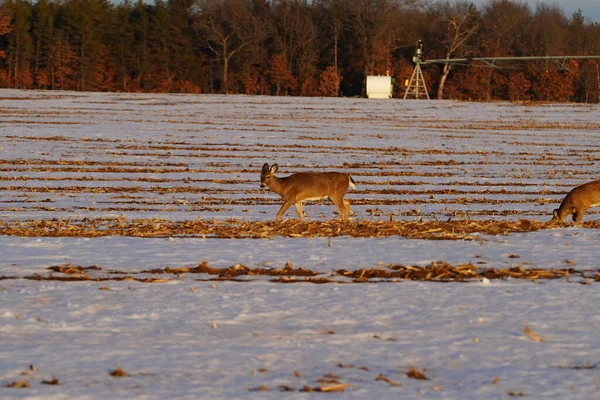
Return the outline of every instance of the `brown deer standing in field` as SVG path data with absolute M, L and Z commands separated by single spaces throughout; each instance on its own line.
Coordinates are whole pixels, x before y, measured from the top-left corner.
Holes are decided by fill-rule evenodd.
M 593 181 L 583 184 L 572 189 L 564 198 L 559 208 L 554 210 L 551 222 L 564 222 L 565 218 L 571 215 L 574 222 L 581 222 L 584 212 L 589 208 L 600 204 L 600 180 Z
M 337 207 L 341 213 L 343 220 L 347 220 L 350 209 L 350 202 L 343 199 L 349 187 L 355 188 L 355 182 L 349 174 L 337 172 L 306 172 L 293 174 L 287 177 L 279 178 L 274 175 L 278 169 L 278 165 L 274 163 L 271 167 L 266 163 L 262 166 L 261 177 L 261 188 L 267 186 L 282 197 L 284 201 L 276 216 L 275 220 L 278 221 L 291 205 L 295 204 L 298 217 L 301 221 L 303 218 L 303 208 L 302 204 L 304 201 L 324 199 L 329 198 Z

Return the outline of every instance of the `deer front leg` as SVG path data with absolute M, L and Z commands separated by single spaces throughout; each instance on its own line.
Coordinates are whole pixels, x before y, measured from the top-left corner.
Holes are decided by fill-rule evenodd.
M 303 207 L 302 202 L 299 202 L 295 203 L 297 214 L 300 221 L 304 220 L 303 219 Z
M 350 214 L 350 202 L 347 200 L 343 200 L 343 205 L 344 203 L 345 209 L 343 213 L 342 212 L 343 218 L 343 220 L 348 220 L 349 212 Z
M 289 208 L 294 203 L 290 201 L 284 201 L 283 205 L 281 207 L 278 212 L 277 212 L 275 221 L 278 222 L 281 217 Z

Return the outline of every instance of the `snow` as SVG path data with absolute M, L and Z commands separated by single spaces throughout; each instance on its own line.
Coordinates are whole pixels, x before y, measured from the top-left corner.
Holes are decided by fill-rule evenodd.
M 591 399 L 599 394 L 600 316 L 595 310 L 600 298 L 597 283 L 571 279 L 526 281 L 516 279 L 447 283 L 409 281 L 352 283 L 334 277 L 334 271 L 399 264 L 423 266 L 441 259 L 455 265 L 470 262 L 481 267 L 576 268 L 594 276 L 597 270 L 597 229 L 571 226 L 503 236 L 480 235 L 477 241 L 436 241 L 398 238 L 284 238 L 256 239 L 96 237 L 0 237 L 0 332 L 0 398 L 222 399 L 260 398 L 455 399 L 510 398 Z M 199 218 L 271 221 L 281 203 L 275 193 L 259 190 L 259 171 L 264 162 L 280 164 L 280 175 L 308 169 L 345 169 L 353 175 L 358 187 L 347 194 L 355 213 L 351 219 L 444 219 L 450 218 L 547 220 L 569 188 L 598 177 L 597 159 L 600 146 L 600 110 L 598 105 L 482 103 L 349 99 L 52 92 L 0 91 L 0 221 L 63 218 L 159 218 L 176 221 Z M 146 270 L 196 266 L 204 260 L 218 269 L 240 264 L 252 267 L 282 268 L 287 263 L 319 272 L 337 283 L 276 283 L 263 276 L 241 276 L 245 282 L 215 281 L 205 274 L 149 274 Z M 88 272 L 95 277 L 125 276 L 166 278 L 162 283 L 145 283 L 133 280 L 64 281 L 24 279 L 33 276 L 58 276 L 47 267 L 69 264 L 103 269 Z M 343 393 L 301 393 L 303 386 L 316 388 L 328 373 L 337 376 L 336 382 L 350 384 Z M 309 220 L 332 220 L 336 207 L 321 201 L 304 207 Z M 406 374 L 412 366 L 425 373 L 429 380 L 410 379 Z M 6 387 L 14 381 L 28 380 L 29 388 Z M 119 367 L 130 376 L 114 377 L 108 373 Z M 598 219 L 592 208 L 583 220 Z M 56 377 L 61 385 L 41 384 Z M 294 209 L 285 217 L 296 218 Z

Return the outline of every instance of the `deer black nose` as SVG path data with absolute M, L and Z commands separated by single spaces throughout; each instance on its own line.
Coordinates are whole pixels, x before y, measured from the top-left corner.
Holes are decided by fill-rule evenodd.
M 260 187 L 263 188 L 265 187 L 265 184 L 262 182 L 261 181 Z

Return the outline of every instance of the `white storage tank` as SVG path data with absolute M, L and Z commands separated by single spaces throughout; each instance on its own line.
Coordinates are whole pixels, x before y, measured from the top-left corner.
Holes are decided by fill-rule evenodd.
M 390 76 L 367 76 L 366 87 L 366 93 L 369 99 L 387 99 L 392 98 L 393 88 L 393 78 Z

